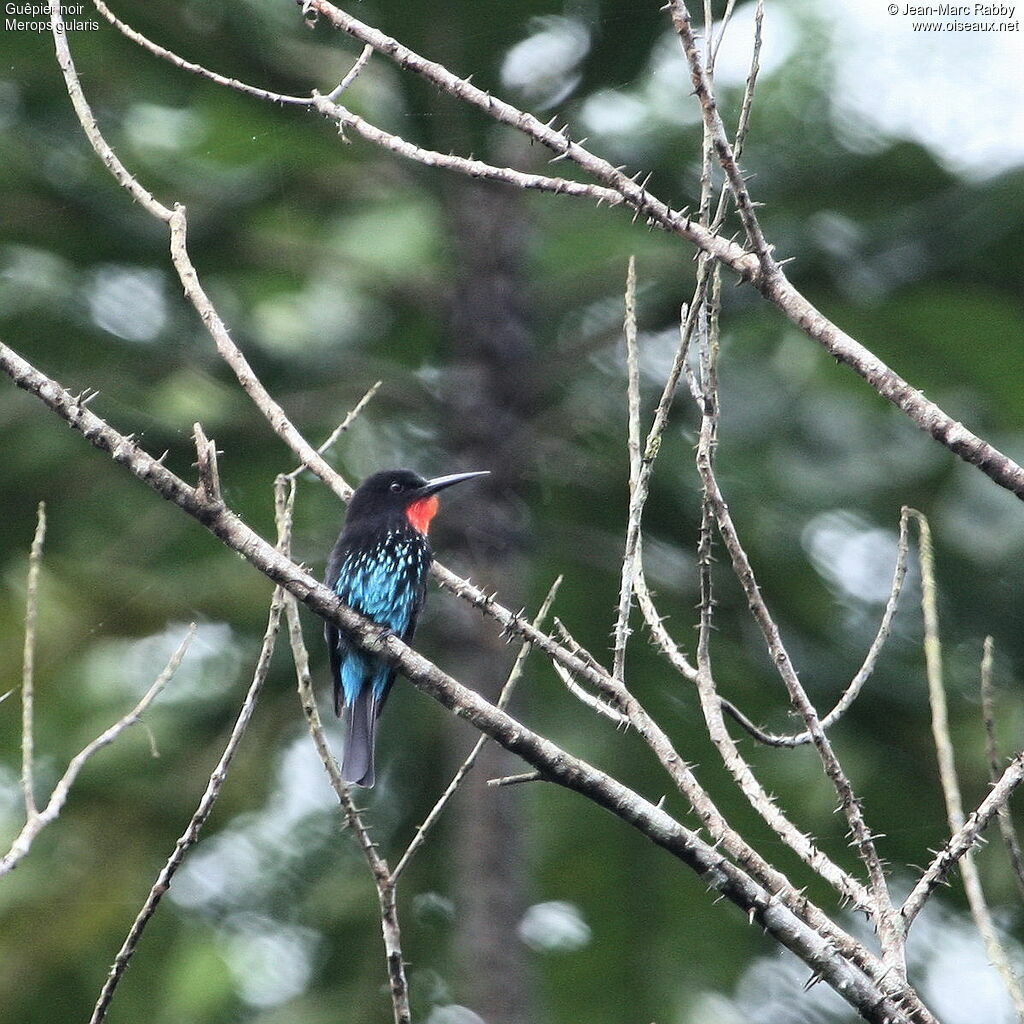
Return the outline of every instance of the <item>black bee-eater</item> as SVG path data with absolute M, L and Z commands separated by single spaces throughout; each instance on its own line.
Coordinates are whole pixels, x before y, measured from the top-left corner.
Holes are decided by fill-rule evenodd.
M 409 643 L 425 600 L 427 574 L 434 556 L 428 538 L 429 527 L 439 508 L 438 492 L 448 487 L 484 475 L 489 471 L 452 474 L 427 480 L 410 470 L 384 470 L 367 477 L 353 494 L 342 533 L 330 555 L 325 581 L 346 604 Z M 325 632 L 334 684 L 335 713 L 344 719 L 346 735 L 342 768 L 345 780 L 368 788 L 374 785 L 374 752 L 377 721 L 395 678 L 395 668 L 352 644 L 338 627 L 327 622 Z

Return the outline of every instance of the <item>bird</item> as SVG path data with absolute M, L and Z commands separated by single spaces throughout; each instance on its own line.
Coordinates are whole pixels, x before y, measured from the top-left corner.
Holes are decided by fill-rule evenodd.
M 367 477 L 353 493 L 342 531 L 328 559 L 325 582 L 346 605 L 387 629 L 407 643 L 412 639 L 426 597 L 426 578 L 434 557 L 427 533 L 439 507 L 439 492 L 453 485 L 487 475 L 489 471 L 464 472 L 427 479 L 406 468 L 378 471 Z M 375 783 L 374 754 L 378 718 L 395 679 L 396 669 L 381 659 L 357 647 L 339 626 L 327 621 L 325 631 L 334 689 L 335 714 L 343 720 L 345 735 L 342 770 L 344 780 L 369 789 Z

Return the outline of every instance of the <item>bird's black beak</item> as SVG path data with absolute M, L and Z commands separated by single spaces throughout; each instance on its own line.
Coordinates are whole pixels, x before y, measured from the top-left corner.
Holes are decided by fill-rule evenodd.
M 452 474 L 431 479 L 417 492 L 420 497 L 428 497 L 446 488 L 471 479 L 489 475 L 489 471 L 477 471 Z

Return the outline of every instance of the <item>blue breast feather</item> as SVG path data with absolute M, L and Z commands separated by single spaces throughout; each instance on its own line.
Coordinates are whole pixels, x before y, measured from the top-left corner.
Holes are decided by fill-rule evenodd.
M 352 608 L 401 637 L 409 627 L 426 567 L 422 552 L 412 545 L 400 544 L 388 547 L 350 553 L 343 563 L 335 589 L 341 599 Z M 391 667 L 371 655 L 351 647 L 345 654 L 339 671 L 346 704 L 351 703 L 364 686 L 371 685 L 378 698 L 383 696 L 393 674 Z

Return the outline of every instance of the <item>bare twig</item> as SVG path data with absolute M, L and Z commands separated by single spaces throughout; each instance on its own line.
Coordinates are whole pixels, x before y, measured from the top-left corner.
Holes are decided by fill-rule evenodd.
M 113 962 L 90 1018 L 90 1024 L 101 1024 L 106 1018 L 112 999 L 147 926 L 189 849 L 195 845 L 225 782 L 230 765 L 253 714 L 258 696 L 268 673 L 283 606 L 283 590 L 277 587 L 272 600 L 264 639 L 251 683 L 222 754 L 210 775 L 206 789 L 188 825 L 176 842 L 174 850 L 160 871 Z
M 908 511 L 904 508 L 900 519 L 897 558 L 890 590 L 877 632 L 861 666 L 835 705 L 821 720 L 822 729 L 827 730 L 837 723 L 853 704 L 873 673 L 877 660 L 891 633 L 892 622 L 906 576 L 909 547 L 908 524 Z M 723 699 L 722 708 L 755 739 L 769 746 L 791 748 L 812 742 L 812 737 L 807 730 L 796 734 L 780 735 L 767 732 L 755 724 L 729 701 Z
M 612 675 L 618 682 L 624 682 L 625 657 L 630 630 L 629 621 L 633 598 L 638 546 L 640 537 L 640 518 L 643 507 L 639 493 L 641 467 L 640 430 L 640 380 L 636 309 L 636 279 L 635 258 L 631 255 L 628 265 L 625 298 L 624 332 L 626 343 L 627 389 L 627 445 L 629 480 L 629 497 L 625 549 L 623 554 L 617 618 L 614 630 L 613 663 Z
M 916 519 L 919 529 L 924 645 L 933 735 L 937 754 L 940 780 L 946 805 L 947 817 L 951 833 L 955 834 L 964 824 L 964 813 L 948 719 L 948 711 L 943 679 L 940 635 L 938 621 L 934 550 L 929 525 L 923 514 L 913 509 L 908 512 Z M 1024 992 L 1011 966 L 988 907 L 973 854 L 967 850 L 960 861 L 960 868 L 971 913 L 984 942 L 988 956 L 999 972 L 1016 1010 L 1018 1020 L 1024 1023 Z
M 708 74 L 713 75 L 714 67 L 717 60 L 717 56 L 734 11 L 736 0 L 728 0 L 717 39 L 711 45 L 712 29 L 709 16 L 705 17 L 705 28 L 709 53 L 707 58 Z
M 109 23 L 129 39 L 154 55 L 181 69 L 208 79 L 218 84 L 250 96 L 278 104 L 306 106 L 310 105 L 310 97 L 289 96 L 252 86 L 233 78 L 221 75 L 195 63 L 186 60 L 170 50 L 152 41 L 140 32 L 117 17 L 102 0 L 93 0 L 94 7 Z
M 982 715 L 986 739 L 986 751 L 988 759 L 990 779 L 993 784 L 999 780 L 1001 759 L 999 752 L 995 720 L 995 704 L 992 677 L 994 649 L 993 637 L 985 637 L 980 677 Z M 998 823 L 1008 854 L 1018 892 L 1024 899 L 1024 858 L 1008 804 L 1000 807 L 998 811 Z
M 159 873 L 146 900 L 135 919 L 112 965 L 93 1011 L 89 1024 L 103 1024 L 117 987 L 137 948 L 146 927 L 189 849 L 195 845 L 225 782 L 229 768 L 254 712 L 257 700 L 268 674 L 278 635 L 286 591 L 278 585 L 274 591 L 270 606 L 267 625 L 251 683 L 220 758 L 210 775 L 206 789 L 185 830 L 176 842 L 174 850 Z M 285 517 L 278 503 L 278 550 L 284 550 L 290 538 L 290 517 Z M 203 450 L 212 442 L 207 442 L 200 427 L 196 424 L 196 443 L 200 453 L 200 471 L 202 475 Z M 205 485 L 201 482 L 198 491 L 202 493 Z
M 538 781 L 542 781 L 544 777 L 541 772 L 534 771 L 519 774 L 489 779 L 487 781 L 487 785 L 494 788 L 521 784 Z
M 763 278 L 769 278 L 775 273 L 776 265 L 769 246 L 763 234 L 741 170 L 729 140 L 715 99 L 711 78 L 704 65 L 693 29 L 690 14 L 683 0 L 671 0 L 671 12 L 673 23 L 680 37 L 688 63 L 695 92 L 700 102 L 706 127 L 720 163 L 726 175 L 749 241 L 759 260 Z
M 936 888 L 944 883 L 949 874 L 964 855 L 974 847 L 993 819 L 1024 780 L 1024 750 L 1014 756 L 986 797 L 965 819 L 963 824 L 942 849 L 935 856 L 905 901 L 901 913 L 908 928 Z
M 352 85 L 365 68 L 372 56 L 374 51 L 371 46 L 365 45 L 359 56 L 349 71 L 343 78 L 337 87 L 327 95 L 327 99 L 335 101 Z
M 585 705 L 604 717 L 608 718 L 618 726 L 629 725 L 630 719 L 628 715 L 618 710 L 598 697 L 584 690 L 573 678 L 570 672 L 557 662 L 553 662 L 552 666 L 562 682 L 572 695 Z
M 328 437 L 316 450 L 320 455 L 324 455 L 337 441 L 340 436 L 347 431 L 355 420 L 362 412 L 379 390 L 383 383 L 379 379 L 368 389 L 353 408 L 349 411 L 341 422 Z M 300 465 L 284 476 L 286 480 L 296 479 L 307 467 Z
M 417 828 L 412 840 L 391 873 L 391 883 L 395 883 L 425 839 L 466 776 L 473 767 L 483 747 L 489 739 L 486 735 L 481 735 L 425 819 Z M 522 675 L 532 645 L 527 641 L 522 644 L 508 676 L 500 692 L 495 706 L 500 709 L 506 708 L 511 699 L 514 689 Z M 534 628 L 540 629 L 548 614 L 563 580 L 561 575 L 554 580 L 533 621 Z
M 616 207 L 626 202 L 621 193 L 614 189 L 576 180 L 520 171 L 510 167 L 493 165 L 479 159 L 426 149 L 409 142 L 400 136 L 385 131 L 349 109 L 315 93 L 311 103 L 320 113 L 336 122 L 341 133 L 350 128 L 365 140 L 408 159 L 429 167 L 437 167 L 461 173 L 469 177 L 500 182 L 522 189 L 577 197 Z
M 34 690 L 36 631 L 38 612 L 38 586 L 46 528 L 46 517 L 45 502 L 39 502 L 37 509 L 37 524 L 30 550 L 26 589 L 26 602 L 22 683 L 22 761 L 21 780 L 27 820 L 31 820 L 37 813 L 34 789 Z
M 1024 497 L 1024 468 L 954 420 L 814 307 L 785 277 L 778 265 L 770 279 L 763 276 L 757 257 L 717 235 L 708 235 L 702 226 L 668 207 L 641 185 L 560 132 L 476 87 L 324 0 L 303 0 L 303 6 L 327 18 L 329 22 L 445 91 L 476 106 L 495 119 L 515 127 L 562 156 L 570 158 L 614 192 L 651 223 L 687 239 L 753 284 L 794 323 L 839 361 L 851 367 L 881 396 L 895 405 L 937 441 L 1019 497 Z M 274 102 L 293 102 L 308 105 L 313 97 L 286 97 L 249 87 L 242 90 Z M 177 58 L 179 65 L 235 89 L 231 81 Z M 128 187 L 121 164 L 101 154 L 120 182 Z M 445 165 L 473 176 L 473 161 Z M 60 32 L 64 29 L 58 8 L 52 19 Z M 169 221 L 170 211 L 162 207 L 155 215 Z M 739 156 L 739 134 L 733 150 L 734 162 Z M 159 56 L 162 48 L 146 47 Z M 591 197 L 606 201 L 595 192 Z
M 209 503 L 217 503 L 222 502 L 216 446 L 214 441 L 207 439 L 200 423 L 196 422 L 192 431 L 197 453 L 197 460 L 195 464 L 198 470 L 199 480 L 197 491 L 202 501 Z
M 0 877 L 13 870 L 29 851 L 34 840 L 43 829 L 58 818 L 65 804 L 75 780 L 87 761 L 98 751 L 113 742 L 124 730 L 138 722 L 141 716 L 156 698 L 173 676 L 181 662 L 195 633 L 195 625 L 192 624 L 182 642 L 168 661 L 167 665 L 134 708 L 88 744 L 72 758 L 65 772 L 54 788 L 46 805 L 42 810 L 29 816 L 26 823 L 6 854 L 0 860 Z

